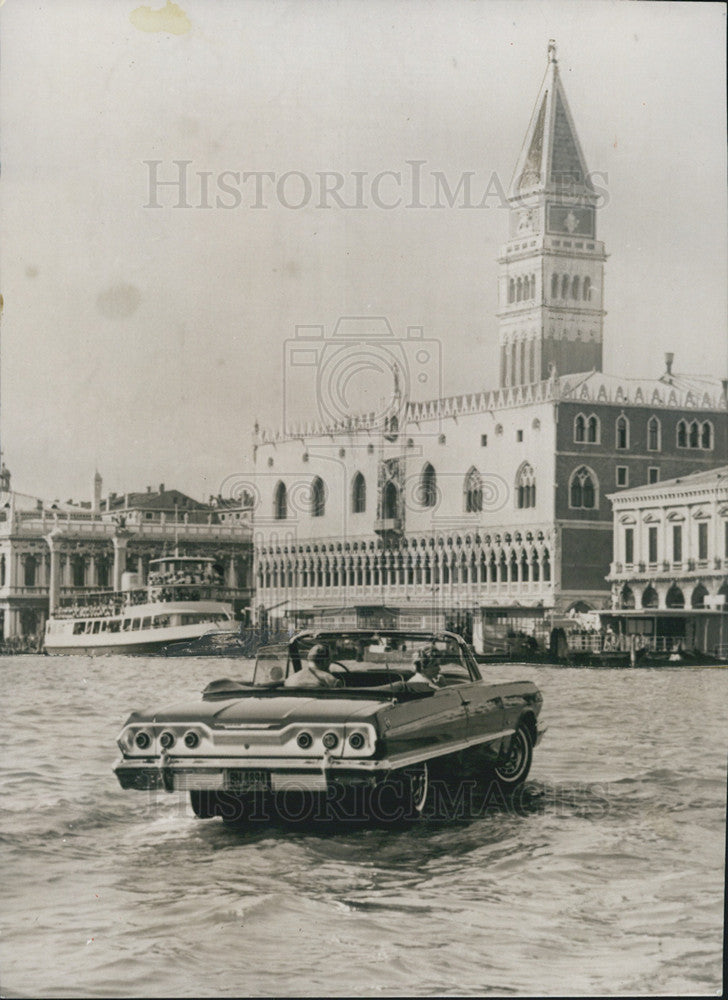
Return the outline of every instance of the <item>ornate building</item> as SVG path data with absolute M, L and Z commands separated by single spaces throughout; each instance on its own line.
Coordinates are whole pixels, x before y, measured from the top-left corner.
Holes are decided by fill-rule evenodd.
M 612 586 L 612 607 L 626 614 L 615 616 L 624 620 L 628 631 L 657 640 L 662 636 L 670 640 L 677 635 L 692 647 L 724 655 L 728 650 L 728 464 L 718 468 L 670 479 L 656 484 L 624 490 L 612 495 L 614 526 L 614 553 L 609 576 Z
M 349 623 L 447 624 L 463 629 L 482 649 L 507 631 L 546 632 L 553 618 L 571 609 L 605 608 L 611 602 L 607 575 L 612 554 L 612 515 L 608 496 L 615 488 L 649 483 L 719 465 L 728 453 L 727 381 L 673 374 L 671 354 L 661 377 L 647 381 L 602 374 L 604 247 L 597 237 L 598 196 L 589 176 L 559 76 L 554 46 L 550 46 L 547 70 L 509 192 L 511 236 L 501 253 L 499 287 L 500 387 L 420 403 L 408 400 L 392 349 L 393 393 L 383 414 L 345 415 L 338 420 L 254 434 L 256 603 L 300 621 L 325 614 Z M 353 357 L 376 341 L 380 351 L 397 342 L 386 320 L 373 320 L 352 347 Z M 424 349 L 411 355 L 413 365 L 426 362 Z
M 3 639 L 20 639 L 42 635 L 48 613 L 61 597 L 78 599 L 120 589 L 122 573 L 128 570 L 139 573 L 144 584 L 150 560 L 178 549 L 180 555 L 214 557 L 224 566 L 227 586 L 238 591 L 233 605 L 243 619 L 247 614 L 252 594 L 252 537 L 249 508 L 238 509 L 240 519 L 232 520 L 229 507 L 223 520 L 216 506 L 202 504 L 177 491 L 148 491 L 101 499 L 101 480 L 97 473 L 94 483 L 94 501 L 86 504 L 52 504 L 8 490 L 0 494 L 0 610 Z

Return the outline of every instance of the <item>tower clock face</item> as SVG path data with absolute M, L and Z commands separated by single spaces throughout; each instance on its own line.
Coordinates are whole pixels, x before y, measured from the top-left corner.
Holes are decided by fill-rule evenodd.
M 595 230 L 594 209 L 590 206 L 569 206 L 549 204 L 548 209 L 548 233 L 579 237 L 594 238 Z

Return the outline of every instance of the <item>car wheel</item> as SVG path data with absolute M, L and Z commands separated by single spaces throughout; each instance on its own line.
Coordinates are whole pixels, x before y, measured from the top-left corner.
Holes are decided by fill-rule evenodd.
M 218 815 L 217 793 L 213 791 L 197 790 L 190 790 L 190 803 L 195 816 L 202 819 L 211 819 Z
M 424 763 L 398 771 L 375 789 L 370 800 L 369 813 L 371 818 L 386 823 L 417 820 L 423 813 L 427 800 L 429 789 L 429 775 L 427 763 Z
M 533 751 L 532 739 L 528 730 L 521 726 L 516 731 L 511 739 L 509 748 L 505 755 L 497 761 L 494 767 L 495 777 L 503 789 L 512 789 L 523 783 L 529 773 L 532 761 Z
M 426 803 L 429 790 L 429 772 L 427 763 L 423 763 L 412 769 L 407 772 L 409 784 L 408 795 L 410 808 L 417 816 L 422 815 Z
M 249 819 L 252 809 L 252 800 L 250 796 L 246 796 L 226 791 L 221 792 L 204 790 L 200 791 L 190 790 L 190 800 L 193 811 L 198 818 L 207 819 L 221 817 L 226 824 L 239 825 Z

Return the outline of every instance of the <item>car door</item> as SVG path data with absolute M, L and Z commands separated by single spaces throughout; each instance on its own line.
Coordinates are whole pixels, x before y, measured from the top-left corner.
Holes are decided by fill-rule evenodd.
M 387 756 L 390 760 L 406 760 L 428 759 L 461 749 L 467 741 L 467 715 L 458 689 L 454 687 L 444 687 L 422 697 L 396 703 L 383 713 L 382 724 Z
M 499 693 L 498 687 L 482 679 L 477 665 L 474 661 L 467 664 L 471 679 L 457 685 L 456 689 L 461 698 L 466 712 L 467 722 L 467 739 L 470 744 L 486 744 L 490 738 L 501 740 L 506 723 L 503 699 Z

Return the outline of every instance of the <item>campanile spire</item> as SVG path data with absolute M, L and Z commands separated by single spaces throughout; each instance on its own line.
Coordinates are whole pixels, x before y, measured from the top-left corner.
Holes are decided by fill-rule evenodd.
M 547 66 L 509 188 L 511 238 L 501 251 L 499 280 L 500 384 L 506 387 L 545 380 L 554 368 L 559 375 L 602 369 L 603 281 L 604 245 L 596 239 L 596 220 L 599 197 L 590 175 L 559 74 L 555 40 L 550 39 L 547 48 Z

